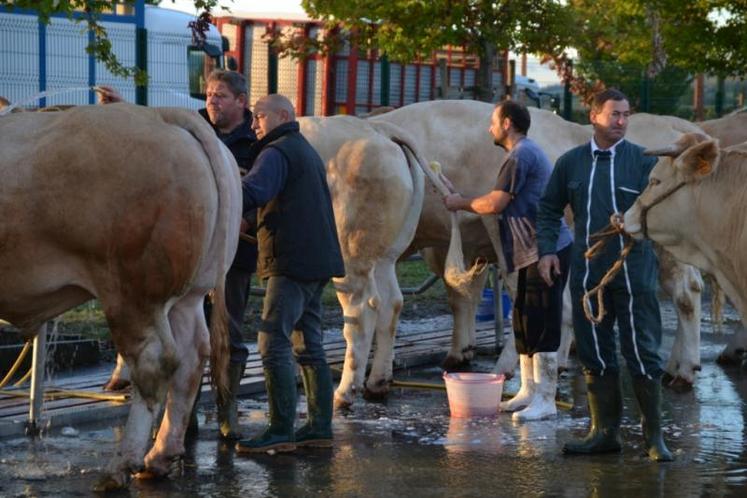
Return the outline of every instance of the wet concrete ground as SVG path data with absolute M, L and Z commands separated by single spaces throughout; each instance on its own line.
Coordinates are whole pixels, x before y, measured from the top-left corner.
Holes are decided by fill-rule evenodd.
M 724 369 L 714 363 L 725 337 L 706 333 L 703 338 L 703 366 L 694 389 L 687 393 L 664 392 L 664 415 L 666 438 L 677 459 L 673 463 L 655 464 L 642 455 L 642 439 L 629 383 L 625 377 L 624 450 L 619 454 L 586 457 L 561 455 L 562 444 L 569 438 L 583 436 L 589 423 L 577 368 L 560 378 L 560 396 L 575 403 L 575 409 L 561 412 L 554 420 L 516 424 L 504 413 L 493 419 L 450 419 L 445 391 L 394 389 L 385 404 L 358 402 L 350 413 L 335 416 L 335 448 L 324 450 L 300 450 L 295 454 L 238 458 L 231 447 L 216 441 L 217 429 L 210 409 L 201 414 L 202 431 L 170 478 L 156 481 L 136 481 L 118 496 L 156 497 L 187 496 L 229 497 L 238 496 L 289 497 L 418 497 L 543 496 L 644 497 L 747 496 L 747 432 L 747 373 L 737 368 Z M 35 441 L 22 438 L 0 441 L 0 496 L 89 496 L 105 462 L 110 458 L 120 427 L 73 427 Z M 262 429 L 267 403 L 260 397 L 241 400 L 242 425 L 248 434 Z M 436 380 L 442 372 L 435 367 L 396 373 L 399 380 Z M 496 358 L 480 357 L 474 369 L 488 372 Z M 516 392 L 518 378 L 506 383 L 505 391 Z

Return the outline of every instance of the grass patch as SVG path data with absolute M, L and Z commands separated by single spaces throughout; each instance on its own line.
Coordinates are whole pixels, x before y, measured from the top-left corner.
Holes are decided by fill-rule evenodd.
M 59 323 L 60 332 L 79 335 L 84 338 L 101 339 L 109 339 L 109 331 L 104 314 L 98 301 L 94 299 L 63 314 Z M 443 281 L 439 280 L 422 294 L 405 296 L 401 318 L 409 320 L 449 313 Z M 422 259 L 411 259 L 397 264 L 396 271 L 401 288 L 411 287 L 416 289 L 432 274 Z M 334 326 L 341 327 L 342 314 L 333 285 L 329 283 L 323 292 L 323 305 L 325 309 L 325 326 Z M 252 332 L 256 327 L 262 307 L 262 297 L 252 296 L 247 309 L 245 328 L 247 339 L 252 340 L 255 336 Z M 255 275 L 252 285 L 256 287 L 262 287 Z

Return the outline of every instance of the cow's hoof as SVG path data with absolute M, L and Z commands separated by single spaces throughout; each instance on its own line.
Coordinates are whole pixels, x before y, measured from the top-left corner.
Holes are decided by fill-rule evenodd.
M 730 354 L 726 352 L 722 352 L 718 357 L 716 361 L 718 365 L 725 366 L 738 366 L 742 364 L 743 358 L 741 352 L 737 352 Z
M 130 381 L 112 377 L 104 386 L 103 389 L 105 391 L 114 392 L 118 392 L 128 390 L 130 387 Z
M 163 479 L 167 477 L 170 471 L 164 472 L 163 471 L 150 468 L 147 468 L 138 472 L 133 476 L 138 480 L 154 480 Z
M 388 396 L 389 390 L 389 383 L 382 381 L 384 385 L 378 385 L 372 389 L 366 386 L 363 393 L 363 398 L 368 401 L 379 402 L 386 400 Z
M 121 472 L 116 474 L 108 474 L 102 477 L 93 487 L 93 491 L 99 493 L 105 493 L 125 489 L 129 485 L 130 477 L 128 473 Z
M 664 373 L 662 377 L 662 382 L 663 386 L 672 390 L 678 393 L 683 393 L 691 391 L 693 388 L 693 383 L 689 381 L 683 377 L 679 376 L 674 376 L 668 373 Z
M 447 372 L 470 371 L 470 362 L 468 359 L 464 358 L 459 359 L 452 356 L 447 356 L 441 364 L 441 368 Z
M 340 395 L 336 393 L 334 397 L 334 411 L 349 411 L 353 403 L 352 400 L 344 396 Z

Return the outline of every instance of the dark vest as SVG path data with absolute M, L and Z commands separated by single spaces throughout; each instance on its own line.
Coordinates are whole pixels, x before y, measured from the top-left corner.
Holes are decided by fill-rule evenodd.
M 344 276 L 344 267 L 337 235 L 331 197 L 327 184 L 325 167 L 319 155 L 301 134 L 297 121 L 280 125 L 258 143 L 258 148 L 271 147 L 279 151 L 285 158 L 288 168 L 285 185 L 276 197 L 258 210 L 258 240 L 259 244 L 258 275 L 262 278 L 281 275 L 304 281 L 321 280 Z

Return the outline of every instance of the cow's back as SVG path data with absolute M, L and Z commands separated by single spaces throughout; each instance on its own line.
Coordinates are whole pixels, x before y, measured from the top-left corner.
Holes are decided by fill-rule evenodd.
M 204 149 L 190 134 L 161 120 L 157 110 L 127 105 L 80 107 L 61 113 L 23 113 L 0 118 L 0 212 L 5 220 L 0 227 L 0 314 L 20 326 L 38 323 L 94 296 L 117 296 L 107 304 L 114 309 L 125 300 L 160 303 L 188 288 L 209 244 L 217 207 L 214 181 Z
M 327 178 L 332 198 L 338 233 L 347 271 L 356 271 L 350 266 L 362 261 L 364 267 L 388 252 L 403 229 L 414 191 L 413 181 L 404 156 L 399 146 L 362 119 L 346 116 L 335 116 L 323 118 L 307 117 L 299 119 L 302 133 L 320 155 L 326 166 Z
M 739 144 L 747 141 L 747 110 L 742 109 L 733 112 L 721 118 L 704 121 L 697 124 L 708 134 L 715 138 L 719 139 L 721 148 Z

